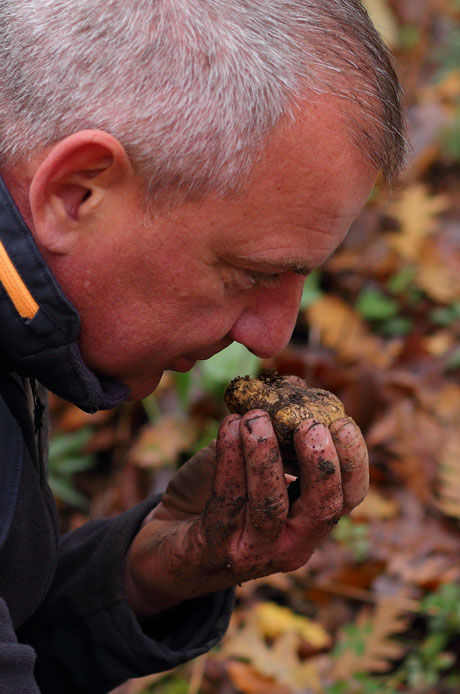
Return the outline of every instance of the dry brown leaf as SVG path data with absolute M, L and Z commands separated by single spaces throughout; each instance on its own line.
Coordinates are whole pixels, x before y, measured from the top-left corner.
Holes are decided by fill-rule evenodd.
M 291 690 L 288 688 L 279 684 L 272 678 L 265 677 L 252 666 L 246 663 L 235 661 L 230 661 L 227 666 L 227 671 L 233 683 L 239 692 L 246 694 L 279 694 L 289 694 Z
M 146 468 L 162 467 L 176 462 L 181 452 L 187 451 L 196 439 L 197 431 L 196 425 L 190 418 L 186 419 L 171 415 L 166 415 L 160 419 L 157 424 L 144 427 L 136 443 L 131 450 L 129 456 L 129 462 L 139 467 Z
M 241 659 L 250 663 L 256 671 L 266 678 L 270 678 L 288 688 L 290 692 L 303 692 L 307 690 L 320 691 L 320 680 L 318 670 L 314 662 L 300 660 L 298 653 L 301 642 L 299 635 L 291 631 L 284 633 L 271 644 L 267 644 L 258 624 L 255 611 L 254 609 L 246 615 L 246 624 L 234 634 L 224 639 L 221 651 L 224 656 Z
M 344 650 L 334 661 L 330 675 L 331 680 L 348 680 L 358 673 L 377 672 L 387 672 L 392 666 L 392 662 L 405 654 L 407 648 L 393 639 L 394 635 L 405 632 L 409 626 L 410 618 L 398 608 L 394 607 L 389 599 L 381 602 L 372 614 L 367 608 L 363 609 L 356 621 L 355 626 L 362 631 L 362 640 L 359 652 L 350 647 Z M 339 642 L 350 640 L 345 631 L 339 637 Z
M 449 426 L 451 425 L 458 428 L 460 421 L 460 386 L 455 383 L 447 383 L 434 394 L 431 400 L 433 408 L 440 420 Z
M 448 574 L 451 572 L 454 567 L 453 558 L 443 553 L 434 551 L 429 555 L 422 555 L 419 553 L 411 554 L 407 547 L 406 551 L 391 556 L 387 566 L 387 573 L 397 577 L 408 585 L 412 584 L 426 588 L 435 585 Z
M 57 425 L 60 430 L 67 432 L 71 432 L 76 431 L 86 426 L 101 425 L 108 421 L 113 415 L 110 410 L 102 410 L 93 414 L 86 413 L 74 405 L 67 403 L 60 416 Z
M 454 244 L 449 244 L 446 248 L 442 248 L 440 244 L 433 239 L 427 239 L 419 254 L 419 265 L 417 269 L 416 283 L 422 289 L 433 299 L 442 303 L 449 303 L 460 299 L 460 243 L 456 249 Z
M 387 235 L 390 245 L 398 254 L 401 258 L 408 262 L 414 262 L 418 261 L 426 239 L 431 234 L 437 229 L 437 223 L 436 216 L 448 209 L 450 202 L 448 197 L 444 195 L 430 196 L 427 187 L 421 184 L 415 184 L 403 190 L 398 201 L 391 206 L 390 212 L 400 223 L 400 231 Z
M 379 368 L 386 368 L 391 364 L 401 347 L 395 343 L 388 343 L 372 334 L 357 312 L 349 305 L 337 297 L 326 295 L 306 309 L 306 316 L 308 323 L 320 333 L 322 343 L 327 347 L 334 349 L 344 362 L 365 361 Z
M 438 487 L 439 500 L 438 507 L 444 514 L 460 520 L 460 429 L 457 425 L 456 429 L 451 429 L 447 434 L 447 439 L 443 447 L 439 458 Z
M 399 505 L 395 500 L 386 498 L 374 487 L 370 487 L 368 492 L 363 502 L 353 509 L 350 515 L 355 519 L 364 520 L 383 520 L 395 517 L 399 509 Z
M 437 455 L 443 444 L 445 426 L 435 411 L 425 411 L 413 397 L 396 400 L 385 414 L 373 426 L 366 435 L 366 440 L 371 448 L 381 444 L 393 456 L 389 462 L 399 482 L 404 484 L 414 495 L 425 503 L 432 503 L 434 499 L 434 493 L 437 476 Z

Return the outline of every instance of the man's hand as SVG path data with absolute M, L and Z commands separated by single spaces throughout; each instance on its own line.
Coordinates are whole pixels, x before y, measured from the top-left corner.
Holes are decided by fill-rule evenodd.
M 367 449 L 359 429 L 350 418 L 339 419 L 328 428 L 310 419 L 302 422 L 296 430 L 294 439 L 300 470 L 300 496 L 290 508 L 281 455 L 270 419 L 264 410 L 252 410 L 241 417 L 235 414 L 227 416 L 221 425 L 216 443 L 203 450 L 184 465 L 169 484 L 162 501 L 149 515 L 132 544 L 127 558 L 126 581 L 129 603 L 140 616 L 147 616 L 185 600 L 224 589 L 245 581 L 280 571 L 292 571 L 306 563 L 319 542 L 342 516 L 362 501 L 368 489 L 368 462 Z

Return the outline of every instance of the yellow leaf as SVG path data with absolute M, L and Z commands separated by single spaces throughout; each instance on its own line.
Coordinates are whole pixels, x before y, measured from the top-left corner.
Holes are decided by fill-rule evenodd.
M 395 46 L 398 40 L 399 31 L 395 16 L 386 0 L 364 0 L 364 2 L 372 21 L 386 43 L 391 46 Z
M 440 357 L 446 354 L 456 343 L 455 337 L 451 331 L 447 330 L 440 330 L 433 334 L 424 338 L 423 343 L 425 348 L 429 353 L 431 355 L 435 357 Z
M 436 230 L 436 217 L 447 209 L 449 205 L 449 198 L 444 195 L 430 196 L 426 186 L 419 184 L 415 184 L 402 192 L 398 201 L 391 206 L 390 212 L 400 223 L 400 231 L 388 235 L 388 239 L 391 246 L 402 259 L 411 262 L 418 261 L 426 238 Z
M 371 487 L 362 503 L 353 509 L 350 515 L 354 518 L 358 519 L 373 520 L 384 520 L 393 518 L 397 515 L 399 508 L 399 504 L 394 500 L 385 498 L 384 496 L 373 487 Z
M 266 602 L 259 604 L 256 608 L 256 617 L 261 633 L 266 637 L 270 639 L 275 639 L 281 635 L 290 632 L 296 633 L 310 645 L 314 648 L 319 650 L 331 646 L 332 642 L 331 638 L 322 626 L 306 617 L 298 615 L 293 612 L 289 609 L 270 602 Z
M 353 308 L 337 297 L 325 295 L 306 309 L 306 315 L 309 325 L 319 332 L 322 343 L 327 347 L 334 349 L 344 362 L 350 362 L 363 361 L 380 368 L 385 368 L 389 366 L 401 348 L 396 342 L 388 343 L 372 334 L 357 312 Z

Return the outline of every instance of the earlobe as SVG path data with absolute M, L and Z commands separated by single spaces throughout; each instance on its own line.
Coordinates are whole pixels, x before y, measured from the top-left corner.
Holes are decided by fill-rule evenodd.
M 55 145 L 44 157 L 34 173 L 29 192 L 29 198 L 35 233 L 38 242 L 49 252 L 55 254 L 65 254 L 69 252 L 81 234 L 96 231 L 95 217 L 101 218 L 104 213 L 104 202 L 108 193 L 114 193 L 114 189 L 122 188 L 127 179 L 131 177 L 133 172 L 130 162 L 121 144 L 109 134 L 102 131 L 80 131 Z

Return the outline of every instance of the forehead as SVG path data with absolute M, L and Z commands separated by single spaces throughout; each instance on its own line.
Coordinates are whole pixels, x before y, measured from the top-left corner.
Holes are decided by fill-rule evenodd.
M 302 102 L 294 120 L 286 117 L 269 136 L 266 145 L 249 178 L 237 194 L 225 198 L 208 195 L 197 201 L 185 203 L 176 208 L 172 216 L 179 242 L 197 248 L 201 246 L 224 257 L 240 258 L 251 257 L 256 253 L 259 260 L 315 265 L 323 262 L 343 238 L 351 222 L 366 200 L 375 179 L 376 172 L 353 143 L 348 133 L 346 116 L 341 113 L 337 99 L 323 97 L 312 103 Z

